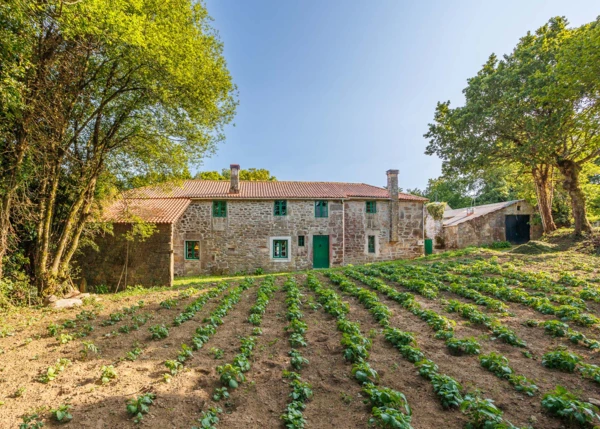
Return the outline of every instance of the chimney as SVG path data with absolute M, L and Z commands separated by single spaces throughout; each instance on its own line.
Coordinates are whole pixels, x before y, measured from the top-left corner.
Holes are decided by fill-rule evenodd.
M 231 164 L 230 167 L 230 193 L 234 193 L 235 194 L 239 193 L 240 190 L 239 185 L 239 172 L 240 168 L 239 164 Z
M 386 172 L 387 176 L 387 189 L 389 193 L 390 197 L 390 242 L 398 242 L 399 213 L 399 199 L 398 178 L 399 170 L 389 170 Z

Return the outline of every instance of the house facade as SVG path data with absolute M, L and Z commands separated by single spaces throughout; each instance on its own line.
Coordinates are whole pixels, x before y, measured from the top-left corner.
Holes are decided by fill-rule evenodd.
M 86 251 L 81 260 L 82 272 L 89 284 L 116 284 L 122 276 L 122 266 L 128 261 L 128 284 L 170 284 L 174 276 L 217 274 L 251 273 L 259 269 L 265 272 L 291 271 L 415 257 L 423 254 L 424 216 L 424 198 L 398 192 L 398 170 L 387 171 L 387 188 L 363 184 L 331 182 L 253 182 L 239 181 L 239 165 L 231 165 L 231 181 L 191 180 L 171 189 L 147 188 L 136 190 L 107 209 L 106 220 L 113 223 L 116 234 L 98 239 L 99 252 Z M 133 253 L 124 249 L 123 236 L 132 227 L 131 216 L 157 225 L 158 232 L 147 240 L 133 245 L 136 249 Z

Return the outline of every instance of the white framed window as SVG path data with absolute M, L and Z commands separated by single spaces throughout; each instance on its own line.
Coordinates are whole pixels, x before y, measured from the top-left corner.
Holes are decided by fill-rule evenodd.
M 269 241 L 270 247 L 270 257 L 273 262 L 289 262 L 291 259 L 291 236 L 284 236 L 282 237 L 271 237 Z

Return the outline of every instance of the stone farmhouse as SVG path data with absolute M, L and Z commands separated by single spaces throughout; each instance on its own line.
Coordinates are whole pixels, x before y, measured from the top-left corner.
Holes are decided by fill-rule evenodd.
M 107 235 L 96 240 L 100 251 L 86 250 L 80 259 L 81 272 L 88 284 L 117 284 L 127 268 L 128 284 L 159 285 L 171 284 L 174 276 L 214 274 L 254 273 L 257 269 L 267 272 L 299 270 L 415 257 L 423 254 L 425 198 L 398 192 L 398 170 L 387 170 L 387 188 L 357 183 L 277 181 L 259 182 L 239 181 L 239 165 L 231 165 L 231 181 L 186 180 L 182 186 L 141 188 L 128 193 L 124 199 L 116 202 L 106 209 L 105 220 L 113 224 L 114 235 Z M 148 240 L 138 243 L 124 240 L 123 235 L 132 228 L 132 217 L 156 224 L 156 231 Z
M 510 201 L 456 209 L 446 208 L 443 215 L 443 219 L 435 220 L 426 212 L 426 238 L 434 239 L 435 247 L 439 249 L 454 249 L 475 246 L 487 245 L 499 241 L 508 241 L 514 244 L 521 244 L 540 237 L 542 233 L 541 225 L 534 223 L 533 218 L 537 211 L 532 205 L 523 200 L 514 200 Z

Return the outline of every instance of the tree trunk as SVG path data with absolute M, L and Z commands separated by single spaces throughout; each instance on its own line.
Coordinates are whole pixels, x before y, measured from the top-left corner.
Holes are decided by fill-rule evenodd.
M 585 203 L 585 197 L 581 188 L 579 180 L 579 175 L 581 170 L 581 166 L 572 160 L 560 160 L 558 163 L 558 167 L 564 178 L 563 181 L 563 188 L 568 192 L 571 199 L 572 214 L 574 218 L 574 233 L 577 235 L 592 233 L 592 228 L 587 218 Z
M 542 223 L 544 233 L 546 234 L 556 230 L 557 228 L 553 218 L 552 212 L 553 190 L 551 183 L 551 175 L 549 171 L 550 170 L 549 166 L 544 166 L 540 167 L 536 166 L 532 169 L 532 173 L 536 189 L 538 206 Z

